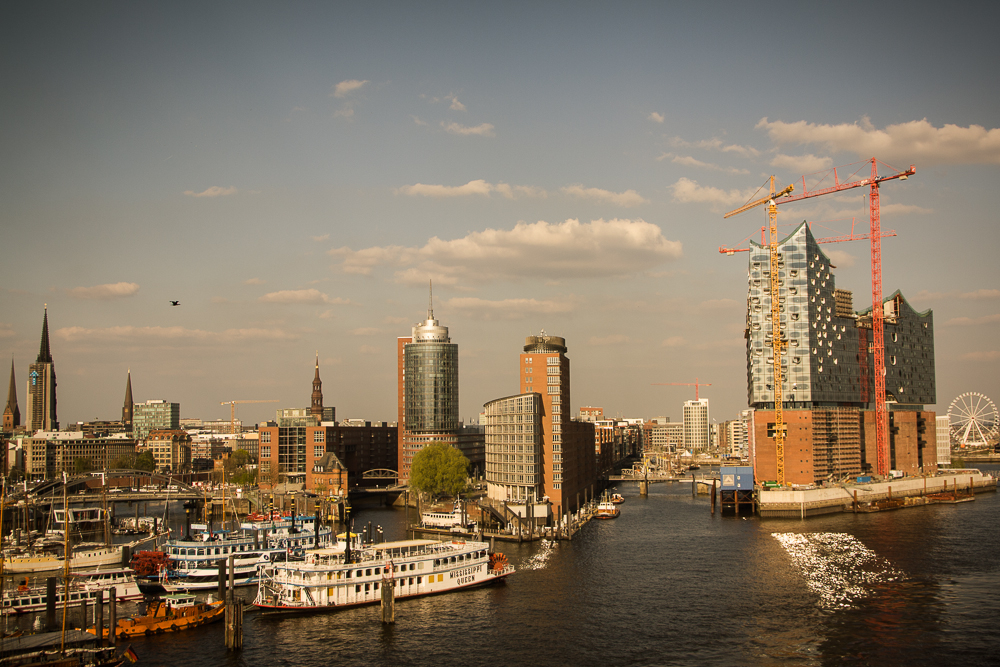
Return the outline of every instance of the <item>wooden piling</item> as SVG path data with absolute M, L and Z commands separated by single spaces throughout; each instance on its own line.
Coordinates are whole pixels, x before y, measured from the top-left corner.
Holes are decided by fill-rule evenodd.
M 225 594 L 226 588 L 226 559 L 220 559 L 218 562 L 218 582 L 217 595 L 219 600 L 224 601 L 226 600 Z
M 52 631 L 56 629 L 56 600 L 57 594 L 56 581 L 56 577 L 48 577 L 46 581 L 46 619 L 45 623 L 47 631 Z M 67 534 L 70 533 L 67 526 Z
M 104 590 L 98 590 L 95 606 L 95 629 L 99 640 L 98 643 L 100 647 L 104 645 L 103 633 L 104 625 L 103 609 L 104 605 Z
M 117 610 L 116 606 L 117 602 L 116 587 L 109 587 L 109 612 L 108 645 L 113 647 L 116 643 L 117 615 Z
M 382 581 L 381 592 L 381 600 L 382 624 L 386 625 L 395 623 L 395 581 L 391 572 L 388 577 L 384 577 Z
M 243 615 L 243 602 L 236 596 L 234 583 L 235 555 L 231 553 L 228 557 L 228 585 L 225 595 L 225 638 L 226 648 L 232 650 L 241 650 L 243 641 L 242 621 Z
M 713 477 L 712 483 L 711 496 L 711 514 L 714 515 L 716 507 L 716 481 Z

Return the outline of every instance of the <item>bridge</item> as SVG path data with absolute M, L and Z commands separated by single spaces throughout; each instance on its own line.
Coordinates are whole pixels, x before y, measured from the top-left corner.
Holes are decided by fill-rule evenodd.
M 65 495 L 70 504 L 88 503 L 103 498 L 105 491 L 109 502 L 176 500 L 203 500 L 204 492 L 167 474 L 133 469 L 113 469 L 100 473 L 87 473 L 68 477 L 65 483 Z M 60 479 L 44 481 L 28 490 L 10 494 L 7 499 L 14 501 L 29 499 L 35 503 L 45 504 L 62 501 L 64 493 L 64 482 Z

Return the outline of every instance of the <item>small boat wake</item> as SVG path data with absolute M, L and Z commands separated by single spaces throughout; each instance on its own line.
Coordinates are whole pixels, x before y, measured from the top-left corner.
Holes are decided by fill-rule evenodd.
M 540 540 L 538 551 L 533 555 L 522 565 L 520 569 L 525 570 L 538 570 L 543 569 L 546 565 L 547 561 L 552 554 L 553 550 L 552 542 L 547 540 Z
M 902 579 L 904 574 L 893 567 L 890 562 L 874 553 L 852 535 L 841 533 L 772 533 L 773 537 L 781 544 L 806 581 L 808 587 L 820 597 L 820 607 L 828 610 L 850 608 L 858 601 L 869 596 L 873 587 Z

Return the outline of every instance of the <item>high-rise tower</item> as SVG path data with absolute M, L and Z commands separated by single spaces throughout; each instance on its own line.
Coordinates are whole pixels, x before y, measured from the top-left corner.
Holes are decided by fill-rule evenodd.
M 127 382 L 122 413 L 122 424 L 125 432 L 131 435 L 134 410 L 133 398 L 130 374 L 130 369 L 128 369 Z
M 49 341 L 49 335 L 46 306 L 43 322 L 39 355 L 34 363 L 29 366 L 26 419 L 26 425 L 29 432 L 58 430 L 56 403 L 56 379 Z
M 318 361 L 318 352 L 317 350 L 314 378 L 312 384 L 311 405 L 310 412 L 319 422 L 323 422 L 323 404 L 322 383 L 320 376 Z
M 457 444 L 459 427 L 458 346 L 450 341 L 448 328 L 443 326 L 434 318 L 432 291 L 426 320 L 413 326 L 410 339 L 400 338 L 398 343 L 399 367 L 399 413 L 402 418 L 399 427 L 399 476 L 401 481 L 409 479 L 413 456 L 429 442 L 443 442 L 453 445 Z
M 3 423 L 2 430 L 6 432 L 10 432 L 20 425 L 20 413 L 17 400 L 14 363 L 12 358 L 9 388 L 7 402 L 3 414 Z

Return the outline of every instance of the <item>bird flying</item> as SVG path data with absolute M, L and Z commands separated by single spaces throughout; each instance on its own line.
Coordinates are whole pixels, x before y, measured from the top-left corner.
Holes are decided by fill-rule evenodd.
M 173 306 L 178 306 L 180 305 L 180 301 L 170 300 L 170 304 Z

